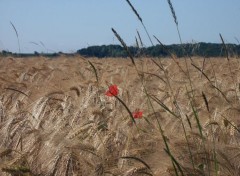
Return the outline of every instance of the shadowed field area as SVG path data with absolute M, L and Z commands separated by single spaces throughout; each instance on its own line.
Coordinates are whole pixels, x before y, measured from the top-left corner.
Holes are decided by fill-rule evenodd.
M 229 60 L 221 58 L 195 58 L 191 61 L 182 59 L 156 59 L 144 58 L 135 60 L 136 66 L 128 59 L 114 59 L 110 58 L 102 59 L 85 59 L 77 56 L 68 58 L 63 56 L 54 59 L 40 58 L 0 58 L 0 175 L 38 176 L 53 175 L 59 176 L 88 175 L 122 175 L 126 176 L 135 175 L 154 175 L 159 176 L 178 175 L 240 175 L 240 117 L 240 64 L 238 59 L 233 58 Z M 110 85 L 117 85 L 119 91 L 118 98 L 105 95 Z M 129 112 L 142 111 L 143 117 L 132 119 Z

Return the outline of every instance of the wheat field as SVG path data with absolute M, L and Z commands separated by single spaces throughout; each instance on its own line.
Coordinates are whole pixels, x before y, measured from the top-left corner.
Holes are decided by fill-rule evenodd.
M 79 56 L 69 57 L 62 56 L 52 59 L 41 57 L 27 58 L 0 57 L 0 175 L 29 176 L 57 176 L 120 175 L 125 176 L 152 175 L 156 176 L 181 175 L 203 175 L 236 176 L 240 175 L 240 118 L 240 64 L 238 58 L 193 58 L 192 61 L 179 58 L 173 59 L 169 58 L 159 59 L 143 58 L 135 59 L 135 66 L 130 59 L 116 58 L 97 59 L 95 58 L 85 59 Z M 119 92 L 117 96 L 123 103 L 115 97 L 106 96 L 109 85 L 117 85 Z M 140 118 L 132 119 L 127 109 L 131 111 L 141 110 L 144 115 Z

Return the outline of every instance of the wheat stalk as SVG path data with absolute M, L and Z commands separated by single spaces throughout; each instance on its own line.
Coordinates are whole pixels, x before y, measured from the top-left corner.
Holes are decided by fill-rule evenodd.
M 122 45 L 127 52 L 133 64 L 136 66 L 134 59 L 129 49 L 124 41 L 116 31 L 112 28 L 112 30 L 114 34 Z
M 176 14 L 173 6 L 171 2 L 171 0 L 167 0 L 170 8 L 171 10 L 172 15 L 174 19 L 175 24 L 178 26 L 178 22 Z
M 16 28 L 12 22 L 10 20 L 10 23 L 12 26 L 14 30 L 17 37 L 18 43 L 19 53 L 21 53 L 20 44 L 19 40 L 19 36 Z
M 134 7 L 129 0 L 126 0 L 129 5 L 131 8 L 133 12 L 134 12 L 138 19 L 141 23 L 150 41 L 153 47 L 153 45 L 154 45 L 149 34 L 147 29 L 144 24 L 142 19 L 137 11 Z

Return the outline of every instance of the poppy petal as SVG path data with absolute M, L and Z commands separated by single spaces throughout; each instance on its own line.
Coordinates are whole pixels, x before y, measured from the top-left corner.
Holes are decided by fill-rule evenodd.
M 113 96 L 117 96 L 119 92 L 117 85 L 112 85 L 110 86 L 109 87 L 109 88 L 107 92 L 104 94 L 111 97 Z
M 143 112 L 144 111 L 136 111 L 133 113 L 133 117 L 136 118 L 142 118 Z

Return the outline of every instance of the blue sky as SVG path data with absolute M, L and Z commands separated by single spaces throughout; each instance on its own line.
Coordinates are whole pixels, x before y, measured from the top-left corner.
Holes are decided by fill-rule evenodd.
M 125 0 L 0 0 L 0 50 L 8 50 L 12 52 L 18 52 L 18 42 L 14 31 L 10 23 L 10 20 L 18 30 L 21 49 L 21 52 L 49 52 L 58 51 L 67 52 L 74 52 L 81 48 L 93 45 L 112 44 L 119 44 L 111 30 L 112 26 L 118 32 L 128 45 L 135 45 L 136 30 L 138 29 L 146 46 L 151 45 L 139 21 L 128 5 Z M 237 43 L 236 37 L 240 42 L 240 0 L 171 0 L 175 9 L 179 23 L 179 27 L 183 42 L 220 42 L 219 33 L 221 33 L 226 41 L 230 43 Z M 151 36 L 155 35 L 165 44 L 179 43 L 177 32 L 171 13 L 166 0 L 130 0 L 138 11 Z

